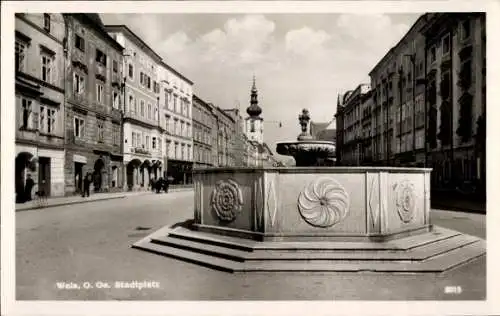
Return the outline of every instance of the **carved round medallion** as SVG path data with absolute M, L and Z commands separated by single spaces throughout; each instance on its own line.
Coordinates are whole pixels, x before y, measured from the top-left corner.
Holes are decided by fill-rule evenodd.
M 307 223 L 313 226 L 326 228 L 335 225 L 345 218 L 349 209 L 350 200 L 348 195 L 343 186 L 333 179 L 321 178 L 309 183 L 300 194 L 298 200 L 298 207 L 301 215 Z
M 212 208 L 218 216 L 220 220 L 225 221 L 232 221 L 236 218 L 237 214 L 241 211 L 243 203 L 242 193 L 240 188 L 238 184 L 234 181 L 229 179 L 230 180 L 221 180 L 217 182 L 215 187 L 212 193 L 211 200 L 211 204 Z
M 407 180 L 403 180 L 396 185 L 395 189 L 396 205 L 398 213 L 401 219 L 405 223 L 410 222 L 413 218 L 415 212 L 416 204 L 416 199 L 414 187 L 412 183 Z

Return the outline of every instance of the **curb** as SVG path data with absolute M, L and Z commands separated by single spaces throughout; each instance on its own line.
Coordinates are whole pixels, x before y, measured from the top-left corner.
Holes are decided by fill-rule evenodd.
M 106 197 L 96 199 L 71 201 L 59 203 L 43 206 L 31 206 L 15 210 L 15 212 L 19 212 L 33 210 L 63 206 L 75 204 L 89 203 L 109 200 L 126 198 L 138 196 L 142 196 L 152 194 L 156 194 L 155 192 L 147 191 L 139 192 L 135 194 L 126 194 L 118 196 Z M 169 190 L 169 193 L 171 193 L 194 190 L 193 188 L 181 188 L 177 189 Z
M 431 209 L 435 209 L 447 211 L 451 211 L 467 213 L 480 214 L 486 215 L 486 210 L 484 209 L 468 209 L 458 206 L 452 206 L 444 204 L 432 204 L 431 202 Z
M 118 196 L 102 198 L 99 199 L 87 200 L 78 201 L 64 202 L 56 204 L 43 206 L 32 206 L 20 209 L 16 209 L 16 212 L 19 212 L 31 210 L 49 208 L 63 206 L 75 204 L 80 204 L 87 203 L 96 202 L 115 199 L 126 198 L 125 194 L 122 196 Z

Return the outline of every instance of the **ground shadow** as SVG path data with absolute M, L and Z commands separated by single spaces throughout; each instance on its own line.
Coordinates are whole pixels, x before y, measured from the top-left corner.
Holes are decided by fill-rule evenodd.
M 175 223 L 175 224 L 170 227 L 173 229 L 178 227 L 182 227 L 188 229 L 193 229 L 194 221 L 194 219 L 189 219 L 182 222 Z

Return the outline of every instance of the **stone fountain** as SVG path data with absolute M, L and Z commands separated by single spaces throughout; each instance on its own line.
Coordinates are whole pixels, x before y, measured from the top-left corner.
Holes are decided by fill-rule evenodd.
M 310 114 L 305 109 L 299 117 L 302 130 L 297 142 L 277 143 L 277 153 L 294 156 L 297 167 L 225 168 L 200 169 L 193 171 L 194 189 L 194 219 L 169 227 L 165 227 L 137 242 L 133 247 L 230 272 L 275 271 L 343 272 L 352 271 L 405 272 L 442 272 L 486 254 L 485 240 L 431 225 L 430 220 L 430 169 L 419 168 L 369 167 L 321 167 L 323 160 L 335 152 L 334 143 L 316 141 L 306 132 Z

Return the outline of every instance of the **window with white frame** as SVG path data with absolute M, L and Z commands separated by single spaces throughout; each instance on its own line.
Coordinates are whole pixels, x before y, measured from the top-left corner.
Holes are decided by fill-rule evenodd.
M 136 107 L 134 99 L 134 96 L 133 95 L 129 95 L 128 103 L 129 111 L 133 113 L 136 113 Z
M 82 74 L 78 73 L 74 73 L 73 80 L 73 89 L 76 94 L 83 94 L 85 91 L 85 78 Z
M 104 91 L 103 84 L 101 83 L 97 83 L 96 86 L 96 99 L 98 103 L 102 104 L 104 99 Z
M 32 114 L 33 110 L 32 108 L 33 104 L 33 101 L 29 99 L 23 97 L 22 99 L 21 97 L 22 113 L 22 117 L 21 128 L 26 129 L 34 128 L 33 127 Z
M 150 139 L 149 135 L 148 137 L 147 135 L 145 138 L 145 145 L 146 149 L 149 149 Z
M 41 80 L 48 83 L 53 83 L 53 78 L 54 56 L 50 54 L 42 52 L 41 55 Z
M 156 137 L 152 137 L 152 149 L 155 150 L 156 148 Z
M 84 137 L 85 127 L 85 121 L 83 118 L 77 117 L 75 115 L 74 120 L 74 136 L 77 138 L 82 138 Z
M 16 39 L 15 44 L 15 70 L 21 72 L 25 71 L 26 65 L 26 55 L 27 45 L 26 43 Z
M 159 117 L 158 116 L 159 111 L 158 113 L 158 106 L 155 106 L 154 113 L 154 120 L 157 121 L 158 121 Z
M 75 47 L 79 49 L 80 51 L 85 52 L 85 42 L 84 38 L 83 38 L 77 34 L 75 34 Z
M 39 131 L 41 132 L 45 132 L 45 127 L 46 111 L 46 107 L 44 106 L 40 106 L 39 117 Z
M 56 114 L 57 114 L 56 110 L 49 107 L 47 107 L 46 110 L 46 122 L 47 124 L 46 131 L 48 134 L 52 134 L 55 133 L 56 129 Z
M 106 67 L 107 63 L 107 57 L 105 53 L 98 49 L 96 49 L 96 57 L 95 61 L 105 67 Z
M 117 91 L 113 91 L 112 93 L 113 101 L 112 100 L 113 104 L 113 108 L 118 109 L 119 109 L 120 105 L 119 107 L 119 93 Z
M 134 132 L 132 132 L 132 147 L 136 147 L 137 143 L 136 142 L 136 133 Z
M 147 117 L 148 119 L 152 119 L 152 105 L 149 103 L 148 102 L 147 109 Z
M 146 101 L 142 100 L 140 102 L 140 113 L 141 117 L 144 117 L 145 113 L 145 102 Z
M 97 134 L 98 142 L 104 142 L 104 121 L 100 119 L 98 119 L 97 124 Z

